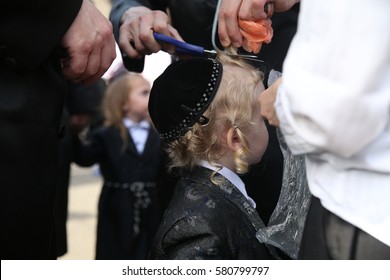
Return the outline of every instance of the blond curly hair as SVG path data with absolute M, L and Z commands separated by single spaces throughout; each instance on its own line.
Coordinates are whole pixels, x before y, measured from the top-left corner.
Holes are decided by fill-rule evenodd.
M 231 128 L 234 128 L 242 144 L 241 148 L 234 154 L 235 172 L 242 174 L 247 172 L 249 165 L 246 159 L 250 152 L 249 145 L 247 140 L 246 133 L 251 130 L 252 122 L 256 110 L 259 110 L 258 99 L 259 94 L 255 89 L 256 85 L 263 79 L 263 74 L 247 63 L 241 60 L 233 59 L 223 53 L 219 53 L 217 59 L 223 64 L 223 73 L 221 82 L 216 95 L 208 108 L 203 115 L 209 119 L 208 123 L 204 125 L 197 123 L 183 136 L 168 143 L 166 149 L 171 161 L 169 167 L 170 171 L 174 168 L 183 168 L 191 170 L 200 160 L 204 160 L 210 163 L 218 163 L 223 156 L 227 151 L 223 141 L 223 134 Z

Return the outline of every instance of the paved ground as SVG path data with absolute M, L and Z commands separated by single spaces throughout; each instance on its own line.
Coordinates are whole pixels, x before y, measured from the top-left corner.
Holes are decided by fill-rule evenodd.
M 68 253 L 58 259 L 87 260 L 94 259 L 95 253 L 96 228 L 97 212 L 97 203 L 101 188 L 102 183 L 100 177 L 93 176 L 93 170 L 90 168 L 82 168 L 72 165 L 72 171 L 71 184 L 69 190 L 68 221 L 67 223 L 68 245 Z

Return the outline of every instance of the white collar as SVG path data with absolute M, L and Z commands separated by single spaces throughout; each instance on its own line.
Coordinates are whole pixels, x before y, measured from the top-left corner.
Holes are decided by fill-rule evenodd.
M 236 173 L 225 167 L 221 165 L 217 164 L 217 166 L 221 166 L 222 168 L 221 170 L 217 170 L 220 168 L 210 164 L 209 162 L 203 160 L 199 160 L 198 165 L 199 165 L 214 171 L 222 175 L 230 181 L 247 199 L 252 205 L 255 209 L 256 208 L 256 204 L 254 200 L 248 196 L 245 186 L 244 182 L 241 179 Z
M 150 123 L 146 120 L 144 119 L 138 123 L 128 118 L 123 118 L 123 123 L 125 127 L 129 129 L 137 126 L 138 127 L 148 129 L 150 128 Z

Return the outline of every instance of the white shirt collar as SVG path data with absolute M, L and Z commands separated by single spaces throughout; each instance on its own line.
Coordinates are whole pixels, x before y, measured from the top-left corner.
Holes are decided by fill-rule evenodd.
M 230 181 L 247 199 L 252 205 L 255 209 L 256 208 L 256 204 L 254 200 L 248 196 L 245 186 L 244 182 L 241 179 L 236 173 L 227 168 L 221 165 L 222 169 L 218 171 L 218 168 L 203 160 L 199 160 L 198 165 L 199 165 L 214 171 L 222 175 Z
M 150 126 L 149 122 L 146 120 L 142 120 L 141 122 L 137 123 L 132 120 L 128 118 L 124 118 L 123 121 L 124 126 L 128 129 L 130 135 L 136 147 L 138 154 L 142 154 L 145 148 Z
M 138 127 L 148 129 L 150 128 L 150 123 L 146 120 L 145 119 L 138 123 L 128 118 L 124 118 L 123 121 L 124 126 L 129 129 L 137 126 Z

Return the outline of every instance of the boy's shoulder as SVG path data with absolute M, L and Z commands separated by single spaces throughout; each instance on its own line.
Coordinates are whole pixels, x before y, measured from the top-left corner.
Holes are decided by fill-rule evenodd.
M 183 176 L 178 182 L 175 189 L 175 193 L 172 199 L 171 208 L 172 208 L 183 216 L 189 216 L 193 215 L 204 216 L 211 219 L 212 218 L 225 219 L 228 212 L 228 215 L 239 216 L 244 215 L 240 205 L 242 201 L 242 195 L 231 183 L 226 183 L 219 186 L 214 183 L 211 178 L 213 172 L 202 168 L 200 172 L 188 174 L 187 176 Z M 220 176 L 214 179 L 225 179 Z

